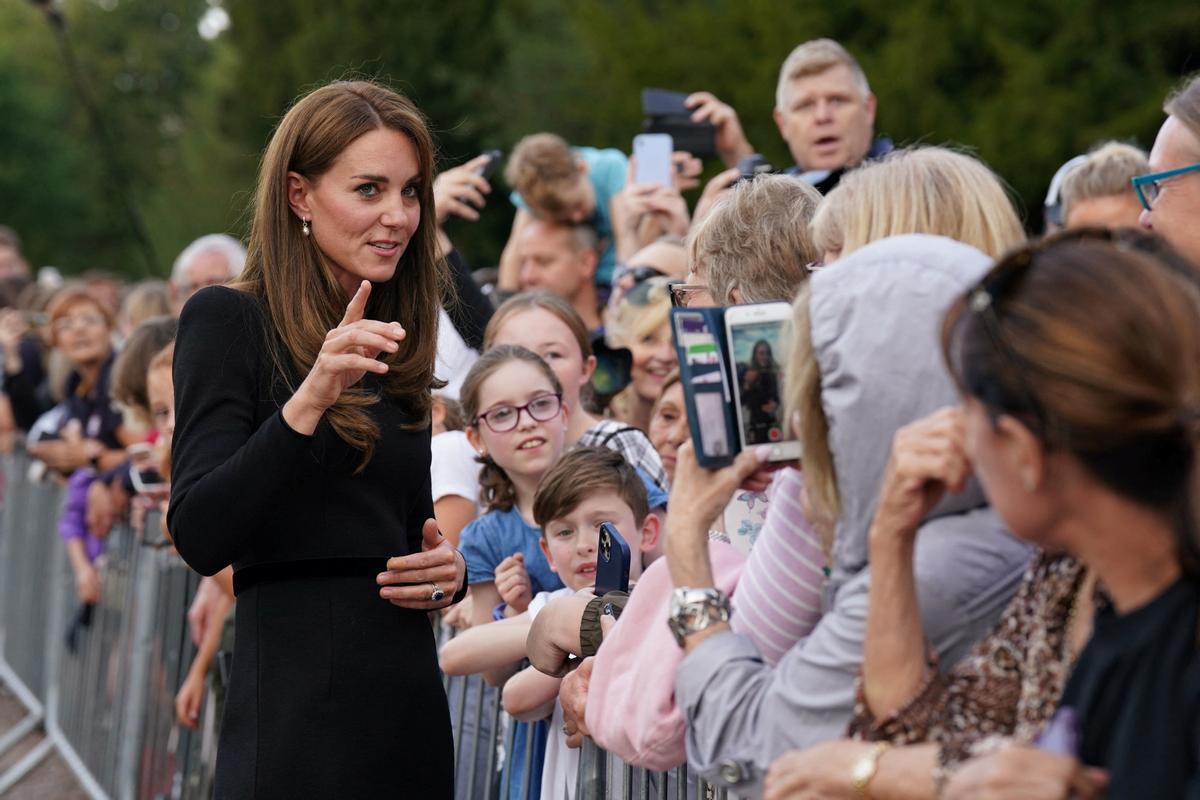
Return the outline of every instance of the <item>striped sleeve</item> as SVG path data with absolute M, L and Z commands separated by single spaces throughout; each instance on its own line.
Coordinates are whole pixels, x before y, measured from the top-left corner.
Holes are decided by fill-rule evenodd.
M 821 615 L 821 595 L 826 577 L 824 570 L 826 558 L 815 532 L 803 513 L 799 500 L 803 485 L 803 475 L 799 470 L 788 468 L 780 472 L 774 480 L 765 524 L 750 554 L 734 595 L 732 623 L 734 631 L 751 637 L 768 664 L 776 664 L 788 650 L 813 630 Z

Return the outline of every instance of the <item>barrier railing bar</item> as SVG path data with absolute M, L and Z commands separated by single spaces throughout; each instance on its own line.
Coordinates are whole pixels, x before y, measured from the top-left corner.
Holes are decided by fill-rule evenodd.
M 501 693 L 497 691 L 492 693 L 491 732 L 485 770 L 489 797 L 497 795 L 492 790 L 492 782 L 495 776 L 497 754 L 497 735 L 500 729 L 501 721 Z M 503 782 L 501 784 L 501 791 L 505 791 Z
M 483 715 L 484 680 L 476 680 L 475 705 L 477 718 L 474 733 L 471 737 L 469 751 L 467 791 L 466 796 L 474 799 L 477 765 L 477 759 L 480 736 L 480 725 Z M 464 707 L 465 705 L 466 682 L 464 679 Z M 460 732 L 462 730 L 460 722 Z
M 508 717 L 508 723 L 505 727 L 504 750 L 504 763 L 501 771 L 500 788 L 500 796 L 505 800 L 515 800 L 510 798 L 509 785 L 513 763 L 513 751 L 515 743 L 515 733 L 516 725 L 515 721 Z
M 17 762 L 10 767 L 0 778 L 0 796 L 4 795 L 15 785 L 55 750 L 55 743 L 51 738 L 47 737 L 40 742 Z
M 135 688 L 149 686 L 148 673 L 156 613 L 152 613 L 163 605 L 158 595 L 158 571 L 154 559 L 143 558 L 152 552 L 144 551 L 136 554 L 142 556 L 131 578 L 137 587 L 136 596 L 144 600 L 132 609 L 133 620 L 129 629 L 130 643 L 130 665 L 128 685 Z M 137 766 L 145 723 L 147 691 L 136 690 L 127 700 L 123 709 L 122 740 L 118 758 L 118 784 L 117 793 L 120 798 L 136 797 L 138 774 Z M 151 569 L 141 569 L 148 561 Z
M 523 758 L 523 766 L 522 781 L 520 795 L 523 800 L 531 800 L 530 796 L 532 764 L 532 758 L 534 747 L 534 741 L 536 737 L 536 723 L 528 723 L 525 727 L 525 748 Z

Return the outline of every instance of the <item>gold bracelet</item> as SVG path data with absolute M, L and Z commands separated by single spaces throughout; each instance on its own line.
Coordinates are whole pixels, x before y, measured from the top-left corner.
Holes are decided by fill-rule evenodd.
M 880 741 L 859 759 L 855 764 L 852 770 L 852 781 L 858 800 L 870 800 L 869 785 L 877 773 L 879 761 L 885 751 L 891 748 L 891 743 L 886 741 Z

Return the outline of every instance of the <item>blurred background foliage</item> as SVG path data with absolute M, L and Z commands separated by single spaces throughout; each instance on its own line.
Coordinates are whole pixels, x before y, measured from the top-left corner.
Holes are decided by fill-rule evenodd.
M 1184 75 L 1200 68 L 1200 4 L 1167 0 L 1115 3 L 1110 0 L 1066 0 L 1005 4 L 974 0 L 853 0 L 781 3 L 770 0 L 445 0 L 435 3 L 353 0 L 71 0 L 53 2 L 108 137 L 99 136 L 63 57 L 62 41 L 37 2 L 0 0 L 0 222 L 18 229 L 32 264 L 56 264 L 69 273 L 96 268 L 129 275 L 166 274 L 177 251 L 195 236 L 220 229 L 243 235 L 258 156 L 274 124 L 297 94 L 336 77 L 376 76 L 415 98 L 438 134 L 441 166 L 453 166 L 490 147 L 508 151 L 524 133 L 552 129 L 576 143 L 628 148 L 642 121 L 638 91 L 645 86 L 711 91 L 738 110 L 749 139 L 777 166 L 787 165 L 787 151 L 770 120 L 778 68 L 794 44 L 820 35 L 839 39 L 861 60 L 880 103 L 876 130 L 902 143 L 954 144 L 971 149 L 1008 180 L 1031 230 L 1039 229 L 1041 197 L 1059 164 L 1104 138 L 1126 139 L 1148 148 L 1160 123 L 1163 95 Z M 452 222 L 451 234 L 475 266 L 495 263 L 513 217 L 499 177 L 481 223 Z M 141 243 L 121 200 L 127 196 L 144 222 L 147 244 Z

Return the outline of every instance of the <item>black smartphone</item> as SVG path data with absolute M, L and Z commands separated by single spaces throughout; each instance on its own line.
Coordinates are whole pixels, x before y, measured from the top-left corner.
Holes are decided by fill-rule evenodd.
M 659 133 L 668 134 L 672 137 L 674 149 L 687 152 L 698 158 L 704 158 L 716 155 L 715 142 L 715 127 L 709 122 L 696 123 L 691 120 L 693 110 L 686 107 L 685 102 L 688 94 L 657 88 L 643 88 L 641 94 L 642 108 L 645 115 L 644 128 L 645 133 Z
M 611 591 L 619 591 L 628 592 L 631 557 L 630 547 L 612 523 L 606 521 L 600 525 L 594 594 L 601 596 Z
M 737 168 L 741 174 L 737 182 L 751 180 L 758 175 L 771 173 L 775 172 L 774 168 L 762 154 L 755 153 L 739 158 Z
M 504 155 L 503 151 L 498 149 L 491 149 L 482 154 L 488 156 L 488 161 L 481 167 L 476 170 L 476 174 L 489 181 L 496 171 Z

